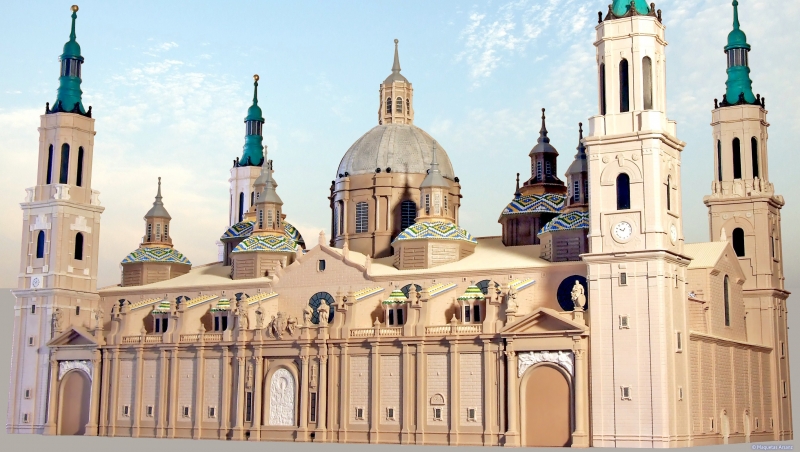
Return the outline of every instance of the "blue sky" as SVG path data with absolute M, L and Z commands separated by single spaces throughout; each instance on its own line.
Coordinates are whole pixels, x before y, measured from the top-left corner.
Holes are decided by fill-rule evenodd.
M 118 283 L 120 260 L 137 246 L 143 234 L 143 216 L 152 203 L 158 175 L 163 178 L 164 203 L 171 214 L 174 244 L 197 265 L 216 260 L 215 242 L 225 229 L 228 210 L 228 178 L 232 160 L 242 153 L 245 111 L 252 96 L 252 74 L 260 74 L 259 98 L 266 120 L 264 133 L 287 216 L 313 246 L 320 230 L 329 228 L 328 190 L 340 160 L 351 144 L 377 123 L 379 83 L 390 73 L 394 38 L 399 39 L 402 72 L 415 86 L 415 123 L 435 137 L 447 151 L 463 186 L 461 225 L 477 236 L 499 235 L 498 214 L 513 196 L 515 172 L 527 173 L 529 151 L 538 137 L 540 108 L 547 107 L 549 136 L 560 153 L 559 172 L 564 173 L 576 151 L 578 123 L 597 113 L 594 40 L 597 11 L 606 11 L 609 0 L 515 0 L 465 3 L 452 1 L 358 2 L 81 2 L 76 33 L 84 55 L 84 105 L 92 105 L 96 128 L 93 184 L 106 208 L 102 221 L 99 283 L 103 285 Z M 0 98 L 0 191 L 0 253 L 0 286 L 16 286 L 24 189 L 35 184 L 39 116 L 56 95 L 59 53 L 69 34 L 69 2 L 16 2 L 5 6 L 2 42 L 6 42 Z M 668 116 L 678 122 L 678 137 L 688 143 L 681 159 L 686 242 L 708 241 L 707 211 L 701 198 L 710 191 L 714 165 L 710 123 L 713 100 L 724 92 L 725 61 L 722 49 L 731 26 L 731 5 L 726 0 L 667 1 L 658 3 L 667 26 Z M 778 15 L 767 0 L 741 0 L 740 20 L 753 48 L 750 57 L 754 90 L 766 97 L 770 124 L 769 177 L 788 203 L 782 211 L 787 289 L 800 291 L 800 241 L 793 233 L 800 193 L 794 166 L 800 92 L 797 86 L 800 2 L 784 2 Z

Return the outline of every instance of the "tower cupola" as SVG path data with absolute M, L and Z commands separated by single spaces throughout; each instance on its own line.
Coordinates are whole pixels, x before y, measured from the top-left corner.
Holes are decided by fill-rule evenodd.
M 60 66 L 59 87 L 57 93 L 57 98 L 51 110 L 48 103 L 46 112 L 51 113 L 66 112 L 79 114 L 91 117 L 91 107 L 87 113 L 82 103 L 82 91 L 80 86 L 82 81 L 82 66 L 84 59 L 81 54 L 81 49 L 76 40 L 75 24 L 77 17 L 78 6 L 74 4 L 71 8 L 72 12 L 72 22 L 69 40 L 64 46 L 62 55 L 59 57 L 60 61 Z
M 579 123 L 579 142 L 577 148 L 577 152 L 572 163 L 566 171 L 568 192 L 569 196 L 565 210 L 571 210 L 575 207 L 579 206 L 583 207 L 587 205 L 588 201 L 588 164 L 586 152 L 586 148 L 583 141 L 582 123 Z
M 242 158 L 238 161 L 238 166 L 261 166 L 264 160 L 263 149 L 263 125 L 265 121 L 262 114 L 262 111 L 258 104 L 258 93 L 257 93 L 259 77 L 256 73 L 254 76 L 254 92 L 252 105 L 248 108 L 247 115 L 244 121 L 246 126 L 246 132 L 245 141 Z
M 381 83 L 380 92 L 379 125 L 392 124 L 413 124 L 413 91 L 412 84 L 401 73 L 398 49 L 399 40 L 394 40 L 395 45 L 394 58 L 391 74 Z
M 540 134 L 536 144 L 532 149 L 529 154 L 531 161 L 531 178 L 524 183 L 520 193 L 523 195 L 536 194 L 555 193 L 562 194 L 566 191 L 563 182 L 557 177 L 557 162 L 558 152 L 555 147 L 551 144 L 546 127 L 546 122 L 545 109 L 542 107 L 542 112 Z
M 420 199 L 421 203 L 418 216 L 418 221 L 440 221 L 455 222 L 449 200 L 450 183 L 442 176 L 437 159 L 436 143 L 434 140 L 432 161 L 428 173 L 420 186 Z
M 747 41 L 746 35 L 740 28 L 738 13 L 738 0 L 733 0 L 733 29 L 728 35 L 727 44 L 724 49 L 727 56 L 727 72 L 726 91 L 722 102 L 722 106 L 742 104 L 755 104 L 760 103 L 753 93 L 748 62 L 748 54 L 751 48 Z

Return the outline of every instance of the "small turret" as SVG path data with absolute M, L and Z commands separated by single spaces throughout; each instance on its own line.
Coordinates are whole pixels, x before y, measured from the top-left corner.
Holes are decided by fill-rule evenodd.
M 738 13 L 738 0 L 733 0 L 732 4 L 734 9 L 733 30 L 728 34 L 727 44 L 724 49 L 727 56 L 727 72 L 726 91 L 720 106 L 724 106 L 744 104 L 759 104 L 760 100 L 753 93 L 748 62 L 748 54 L 751 48 L 747 41 L 746 35 L 740 28 Z
M 391 73 L 382 83 L 380 89 L 379 125 L 390 124 L 413 124 L 413 91 L 412 84 L 401 73 L 398 49 L 399 40 L 395 39 L 394 59 Z
M 246 125 L 246 130 L 245 143 L 242 158 L 238 160 L 237 166 L 261 166 L 264 160 L 263 149 L 263 125 L 265 121 L 262 114 L 262 111 L 258 104 L 258 95 L 257 91 L 258 87 L 259 76 L 257 74 L 253 76 L 254 80 L 254 88 L 253 103 L 248 109 L 247 115 L 244 121 Z

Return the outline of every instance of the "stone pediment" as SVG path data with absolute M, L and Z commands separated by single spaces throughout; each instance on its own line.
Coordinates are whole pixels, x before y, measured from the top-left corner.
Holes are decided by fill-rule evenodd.
M 83 328 L 79 326 L 69 326 L 67 330 L 50 340 L 47 344 L 48 347 L 63 347 L 78 346 L 82 347 L 91 346 L 95 347 L 99 345 L 93 335 Z
M 582 334 L 588 331 L 587 326 L 562 315 L 559 312 L 549 308 L 537 308 L 530 314 L 504 327 L 501 331 L 501 335 L 524 334 L 542 334 L 567 333 L 571 335 Z

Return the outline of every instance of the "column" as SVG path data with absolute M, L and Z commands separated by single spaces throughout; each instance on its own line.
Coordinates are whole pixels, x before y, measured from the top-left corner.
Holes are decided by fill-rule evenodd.
M 109 413 L 110 423 L 110 432 L 109 436 L 116 436 L 116 421 L 118 416 L 117 404 L 119 396 L 118 386 L 119 388 L 119 346 L 116 346 L 113 352 L 112 362 L 113 368 L 111 380 L 108 384 L 109 384 L 111 390 L 110 395 L 111 400 Z
M 85 428 L 85 436 L 98 436 L 98 417 L 100 393 L 101 389 L 100 370 L 102 363 L 100 350 L 96 349 L 93 353 L 91 383 L 91 395 L 89 421 Z
M 243 423 L 244 405 L 244 394 L 245 362 L 245 358 L 242 354 L 242 350 L 240 348 L 237 358 L 238 365 L 237 376 L 237 393 L 236 412 L 234 434 L 234 439 L 242 440 L 244 435 Z
M 511 350 L 506 350 L 507 364 L 507 374 L 508 386 L 506 392 L 507 396 L 506 398 L 508 406 L 508 425 L 504 445 L 507 446 L 519 447 L 518 410 L 518 402 L 517 367 L 517 359 L 515 351 Z
M 141 342 L 136 351 L 136 384 L 134 389 L 133 387 L 134 395 L 134 403 L 135 403 L 132 415 L 134 416 L 133 422 L 132 435 L 134 438 L 139 437 L 142 412 L 142 385 L 144 361 L 143 354 L 143 348 Z
M 483 345 L 484 373 L 484 383 L 483 420 L 484 428 L 483 443 L 485 446 L 494 444 L 494 436 L 496 432 L 495 428 L 498 415 L 497 406 L 497 393 L 498 395 L 496 364 L 495 354 L 492 345 L 489 340 L 484 340 Z
M 45 425 L 45 434 L 50 435 L 56 435 L 58 432 L 56 420 L 57 413 L 58 371 L 59 364 L 54 355 L 51 353 L 50 364 L 50 377 L 48 393 L 48 402 L 47 421 Z
M 179 378 L 178 371 L 178 349 L 176 345 L 172 350 L 171 356 L 170 367 L 169 388 L 168 421 L 169 437 L 174 438 L 176 434 L 177 413 L 178 409 L 177 404 L 177 382 Z
M 229 426 L 229 414 L 232 406 L 230 392 L 230 360 L 228 346 L 223 346 L 223 354 L 221 374 L 222 406 L 219 407 L 220 422 L 220 426 L 218 430 L 218 438 L 222 439 L 226 437 Z
M 327 377 L 328 373 L 328 354 L 320 355 L 318 391 L 318 405 L 317 428 L 317 433 L 315 436 L 315 441 L 326 442 L 327 434 L 327 403 L 328 381 Z
M 379 345 L 376 338 L 371 338 L 370 362 L 371 372 L 370 391 L 369 436 L 369 443 L 379 443 L 379 433 L 378 429 L 380 417 L 380 382 L 379 351 Z
M 424 433 L 427 420 L 426 413 L 427 386 L 427 382 L 424 375 L 425 367 L 423 349 L 423 344 L 418 342 L 416 349 L 416 411 L 415 444 L 424 444 Z M 426 387 L 419 387 L 424 383 Z
M 460 368 L 458 346 L 457 342 L 455 342 L 456 338 L 452 338 L 453 342 L 450 342 L 449 353 L 449 364 L 450 370 L 449 374 L 450 384 L 450 393 L 448 394 L 449 402 L 449 411 L 448 416 L 449 422 L 448 443 L 451 445 L 458 445 L 458 435 L 460 420 Z
M 168 395 L 167 387 L 169 383 L 168 372 L 168 365 L 167 350 L 161 347 L 160 352 L 159 378 L 158 389 L 157 412 L 156 424 L 157 430 L 156 437 L 161 438 L 165 438 L 165 422 L 166 424 L 165 414 L 167 410 L 167 393 Z
M 413 401 L 411 394 L 413 390 L 413 378 L 410 378 L 409 370 L 411 365 L 410 348 L 409 344 L 405 343 L 401 345 L 403 350 L 402 355 L 401 372 L 400 376 L 402 390 L 401 407 L 402 416 L 401 421 L 401 443 L 406 444 L 410 443 L 410 431 L 409 427 L 413 418 L 413 412 L 411 408 Z
M 588 428 L 589 411 L 588 394 L 588 368 L 586 364 L 586 350 L 580 346 L 580 341 L 575 340 L 576 349 L 574 350 L 575 360 L 575 371 L 573 381 L 575 396 L 575 430 L 573 433 L 572 447 L 589 447 Z
M 250 440 L 256 441 L 260 440 L 261 427 L 262 423 L 261 419 L 262 415 L 262 399 L 263 377 L 263 356 L 255 356 L 254 398 L 253 428 L 251 432 Z
M 110 370 L 112 363 L 110 350 L 100 350 L 104 358 L 102 362 L 107 364 L 102 367 L 102 377 L 98 384 L 101 393 L 105 393 L 105 397 L 100 398 L 100 409 L 99 432 L 100 436 L 108 436 L 108 421 L 110 416 L 109 411 L 109 394 L 111 390 L 111 385 L 109 384 Z
M 308 403 L 309 391 L 308 387 L 309 369 L 309 360 L 308 351 L 307 349 L 300 353 L 304 353 L 300 356 L 301 362 L 300 384 L 299 401 L 299 414 L 300 426 L 298 435 L 296 437 L 296 441 L 307 441 L 308 419 Z
M 349 426 L 349 414 L 351 409 L 349 395 L 350 394 L 349 387 L 350 361 L 348 355 L 348 347 L 346 343 L 342 345 L 342 352 L 340 362 L 340 373 L 341 385 L 337 395 L 340 397 L 339 409 L 340 407 L 339 432 L 338 441 L 341 443 L 347 443 L 347 430 Z
M 204 387 L 205 371 L 204 356 L 205 346 L 201 344 L 197 349 L 196 361 L 197 367 L 195 374 L 195 394 L 194 413 L 192 421 L 192 438 L 197 439 L 202 437 L 203 410 L 204 408 Z

